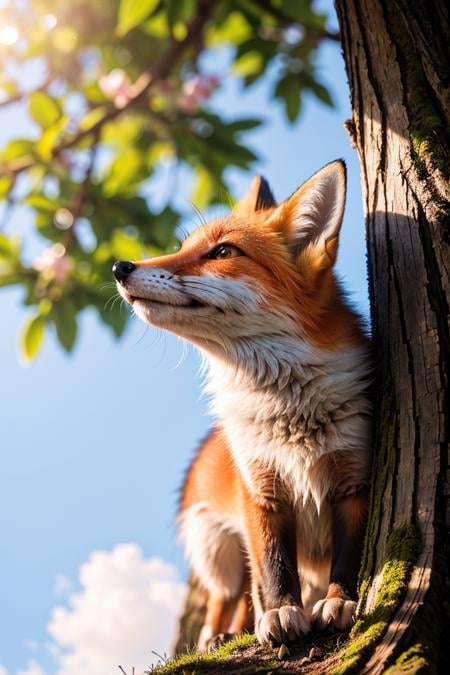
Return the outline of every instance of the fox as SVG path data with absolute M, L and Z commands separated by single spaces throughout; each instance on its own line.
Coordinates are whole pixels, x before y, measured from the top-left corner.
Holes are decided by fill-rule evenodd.
M 256 175 L 248 191 L 228 216 L 216 218 L 192 231 L 176 253 L 141 261 L 118 261 L 112 266 L 119 293 L 144 322 L 165 329 L 194 344 L 201 351 L 215 424 L 188 468 L 180 494 L 179 526 L 191 570 L 207 591 L 206 615 L 198 641 L 198 650 L 210 650 L 232 635 L 254 630 L 260 643 L 282 644 L 301 640 L 311 631 L 343 631 L 356 620 L 358 576 L 368 510 L 372 425 L 370 339 L 362 321 L 348 301 L 336 273 L 335 266 L 346 197 L 346 166 L 338 159 L 316 172 L 290 196 L 278 205 L 265 178 Z

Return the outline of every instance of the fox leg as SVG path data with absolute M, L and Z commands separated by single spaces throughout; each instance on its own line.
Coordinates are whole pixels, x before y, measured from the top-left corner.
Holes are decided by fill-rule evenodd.
M 228 598 L 222 595 L 210 592 L 208 597 L 207 604 L 205 622 L 201 630 L 198 642 L 198 649 L 201 651 L 209 651 L 224 642 L 231 637 L 231 630 L 230 625 L 238 603 L 239 597 Z
M 353 624 L 357 603 L 357 583 L 367 515 L 368 503 L 368 492 L 364 489 L 351 496 L 345 497 L 333 504 L 332 529 L 332 559 L 329 588 L 326 597 L 315 604 L 313 608 L 313 622 L 318 630 L 345 630 Z
M 252 572 L 252 596 L 255 613 L 255 630 L 258 640 L 262 643 L 273 641 L 279 643 L 295 640 L 310 631 L 310 619 L 303 609 L 301 599 L 300 585 L 296 563 L 296 544 L 294 515 L 288 505 L 279 501 L 275 496 L 257 501 L 248 494 L 245 507 L 248 545 Z M 270 484 L 275 484 L 273 479 Z
M 223 515 L 212 510 L 205 504 L 199 503 L 188 509 L 182 516 L 182 535 L 185 541 L 187 555 L 193 570 L 208 591 L 208 598 L 205 622 L 201 630 L 198 645 L 199 650 L 206 650 L 219 633 L 229 632 L 235 612 L 242 594 L 245 581 L 245 561 L 241 536 L 234 530 Z
M 236 635 L 241 633 L 245 630 L 253 630 L 253 626 L 248 594 L 249 586 L 248 581 L 249 577 L 247 572 L 244 578 L 243 586 L 240 593 L 237 597 L 228 599 L 223 596 L 219 596 L 210 594 L 207 603 L 207 610 L 203 633 L 200 637 L 199 642 L 199 649 L 210 651 L 215 648 L 226 642 Z
M 253 631 L 254 625 L 253 612 L 250 606 L 250 577 L 247 569 L 241 594 L 237 602 L 233 618 L 229 630 L 233 634 L 238 634 L 244 631 Z

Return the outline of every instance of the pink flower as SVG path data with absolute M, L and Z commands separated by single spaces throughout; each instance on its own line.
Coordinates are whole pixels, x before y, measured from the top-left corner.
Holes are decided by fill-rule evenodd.
M 64 284 L 73 268 L 73 259 L 65 254 L 65 247 L 61 244 L 56 244 L 50 248 L 44 250 L 33 262 L 33 268 L 40 272 L 52 277 L 59 283 Z
M 179 106 L 182 111 L 188 114 L 195 112 L 199 105 L 210 97 L 213 91 L 217 86 L 219 82 L 218 76 L 198 74 L 186 81 L 183 84 Z
M 123 69 L 117 68 L 112 70 L 107 75 L 102 75 L 99 79 L 99 86 L 102 92 L 109 98 L 113 100 L 114 104 L 117 108 L 124 108 L 134 95 L 134 85 L 131 84 L 127 74 Z

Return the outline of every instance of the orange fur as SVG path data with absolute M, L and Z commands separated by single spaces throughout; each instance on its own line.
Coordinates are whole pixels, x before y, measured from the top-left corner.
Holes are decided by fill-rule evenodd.
M 232 217 L 214 221 L 194 231 L 186 240 L 178 253 L 143 261 L 134 261 L 137 267 L 161 267 L 174 274 L 200 275 L 205 272 L 214 273 L 231 278 L 237 278 L 261 284 L 266 290 L 272 306 L 288 306 L 298 318 L 298 327 L 314 345 L 332 350 L 339 350 L 343 344 L 350 343 L 364 345 L 367 341 L 361 329 L 359 320 L 343 300 L 337 281 L 331 269 L 314 269 L 314 251 L 310 250 L 302 254 L 297 262 L 291 259 L 283 244 L 282 237 L 284 212 L 275 215 L 273 208 L 254 214 L 250 222 Z M 222 261 L 210 260 L 204 256 L 219 242 L 235 245 L 244 252 L 245 256 Z M 320 275 L 320 284 L 316 277 Z
M 240 515 L 243 505 L 242 482 L 241 477 L 230 452 L 228 444 L 221 430 L 216 428 L 207 438 L 200 448 L 185 478 L 180 501 L 180 512 L 186 511 L 190 507 L 199 502 L 208 502 L 217 512 L 232 516 Z

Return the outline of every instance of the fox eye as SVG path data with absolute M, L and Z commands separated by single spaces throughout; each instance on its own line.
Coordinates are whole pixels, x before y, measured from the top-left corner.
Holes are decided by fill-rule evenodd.
M 207 256 L 208 259 L 228 259 L 244 255 L 242 251 L 237 247 L 231 244 L 219 244 L 210 251 Z

